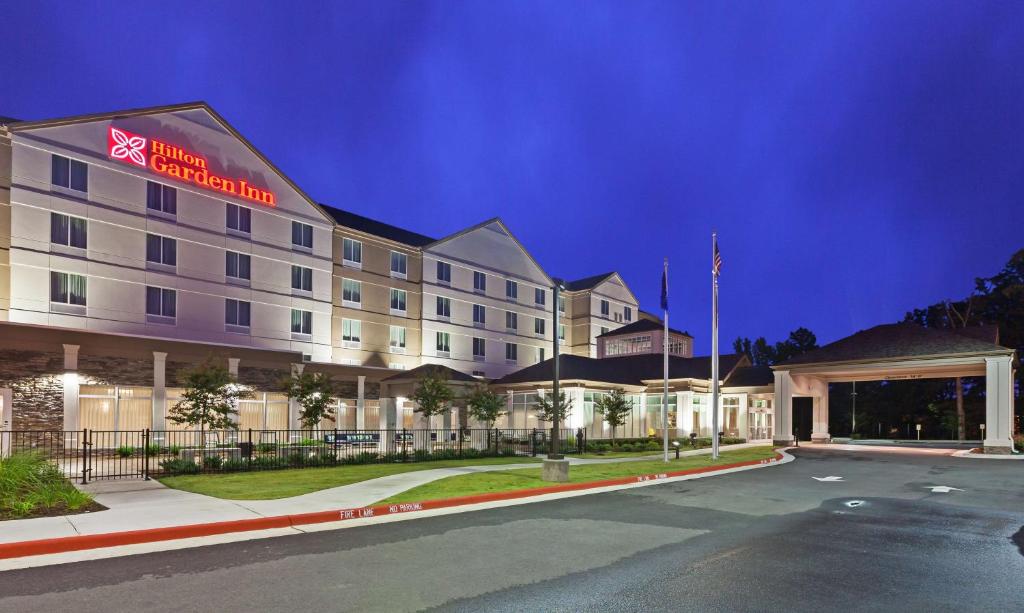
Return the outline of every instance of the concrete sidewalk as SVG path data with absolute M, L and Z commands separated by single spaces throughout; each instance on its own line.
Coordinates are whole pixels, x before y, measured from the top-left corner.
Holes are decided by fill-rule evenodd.
M 168 488 L 156 481 L 128 480 L 97 481 L 82 488 L 94 494 L 97 502 L 107 507 L 106 511 L 67 516 L 0 521 L 0 543 L 157 528 L 364 507 L 417 486 L 451 476 L 481 472 L 538 468 L 538 463 L 498 465 L 470 466 L 416 471 L 387 476 L 289 498 L 273 500 L 226 500 Z M 571 465 L 597 464 L 642 461 L 662 458 L 661 454 L 629 458 L 586 459 L 570 458 Z M 723 451 L 764 446 L 764 442 L 722 446 Z M 710 454 L 710 448 L 680 452 L 681 457 Z

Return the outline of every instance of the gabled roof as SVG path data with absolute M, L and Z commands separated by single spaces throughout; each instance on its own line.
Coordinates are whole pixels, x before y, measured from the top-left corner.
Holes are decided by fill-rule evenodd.
M 121 118 L 168 113 L 191 110 L 203 110 L 246 147 L 263 163 L 276 174 L 315 209 L 323 215 L 329 222 L 331 218 L 319 204 L 310 197 L 247 139 L 209 105 L 204 100 L 177 104 L 139 108 L 126 110 L 71 116 L 50 119 L 18 122 L 10 125 L 9 129 L 14 132 L 65 125 L 110 120 Z
M 749 365 L 736 367 L 724 381 L 723 387 L 755 387 L 774 386 L 774 372 L 770 366 L 750 366 Z
M 553 285 L 553 281 L 545 270 L 535 259 L 532 255 L 512 233 L 499 217 L 494 217 L 444 237 L 436 240 L 429 244 L 423 246 L 424 249 L 432 248 L 455 239 L 459 237 L 485 227 L 491 224 L 498 224 L 501 228 L 514 243 L 529 259 L 533 263 L 548 282 Z
M 408 245 L 419 247 L 435 242 L 433 238 L 395 226 L 354 213 L 333 207 L 325 204 L 320 204 L 323 208 L 339 225 Z
M 583 278 L 578 280 L 565 282 L 565 289 L 568 291 L 580 291 L 592 289 L 617 273 L 613 271 L 605 273 Z
M 1012 350 L 988 341 L 974 337 L 976 333 L 924 327 L 910 321 L 876 326 L 797 356 L 783 363 L 777 364 L 773 368 L 789 366 L 828 363 L 836 363 L 938 356 L 992 354 L 1011 354 Z M 991 330 L 986 330 L 984 335 L 991 337 Z
M 664 324 L 652 321 L 648 319 L 639 319 L 631 323 L 602 334 L 596 338 L 610 337 L 641 332 L 663 330 Z M 670 327 L 669 333 L 685 336 L 692 338 L 687 332 L 677 330 Z
M 663 378 L 663 356 L 659 354 L 648 354 L 600 359 L 568 354 L 560 356 L 560 380 L 581 380 L 620 385 L 645 386 L 645 381 L 656 380 Z M 711 376 L 711 356 L 687 358 L 669 356 L 669 378 L 674 380 L 683 379 L 709 380 Z M 553 358 L 509 374 L 498 380 L 494 384 L 541 383 L 551 381 L 553 376 Z M 725 377 L 734 370 L 744 357 L 738 354 L 720 355 L 719 365 L 721 376 Z
M 433 364 L 425 364 L 409 370 L 400 372 L 394 375 L 387 377 L 382 380 L 393 383 L 402 380 L 417 380 L 426 376 L 439 376 L 444 379 L 457 382 L 479 382 L 480 379 L 443 365 Z

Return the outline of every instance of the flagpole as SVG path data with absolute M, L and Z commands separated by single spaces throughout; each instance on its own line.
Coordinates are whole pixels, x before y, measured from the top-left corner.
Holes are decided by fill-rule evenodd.
M 712 459 L 717 460 L 719 456 L 719 359 L 718 336 L 718 270 L 716 261 L 717 243 L 717 233 L 713 231 L 713 314 L 712 337 L 712 419 Z
M 664 314 L 663 351 L 663 368 L 664 380 L 662 410 L 661 420 L 663 431 L 663 445 L 664 461 L 669 462 L 668 409 L 668 396 L 669 362 L 668 345 L 669 333 L 667 300 L 663 300 Z M 664 260 L 663 276 L 664 280 L 663 292 L 667 298 L 667 278 L 668 260 L 667 256 Z

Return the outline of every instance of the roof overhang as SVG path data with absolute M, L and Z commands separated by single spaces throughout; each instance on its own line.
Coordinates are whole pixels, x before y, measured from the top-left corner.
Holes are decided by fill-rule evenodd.
M 621 389 L 627 392 L 640 393 L 646 390 L 646 386 L 606 382 L 596 381 L 584 379 L 573 379 L 560 379 L 559 383 L 560 387 L 584 387 L 608 389 Z M 510 383 L 494 383 L 494 387 L 509 390 L 528 390 L 547 389 L 552 386 L 552 381 L 549 379 L 539 381 Z
M 947 378 L 977 376 L 985 376 L 987 359 L 1013 357 L 1015 351 L 1008 349 L 980 353 L 956 354 L 863 360 L 840 362 L 772 366 L 774 372 L 787 372 L 792 376 L 806 375 L 831 382 L 922 379 L 927 378 Z

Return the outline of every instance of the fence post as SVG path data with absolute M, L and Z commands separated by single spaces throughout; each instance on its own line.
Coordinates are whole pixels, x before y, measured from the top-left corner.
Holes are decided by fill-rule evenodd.
M 537 428 L 533 428 L 530 434 L 531 456 L 536 458 L 536 438 Z
M 407 461 L 407 444 L 406 429 L 403 427 L 400 441 L 402 452 L 402 456 L 403 462 Z
M 144 480 L 150 480 L 149 469 L 149 453 L 150 435 L 150 431 L 148 428 L 144 430 L 143 441 L 143 472 Z
M 497 455 L 501 453 L 500 448 L 500 433 L 497 427 L 494 430 L 494 442 L 495 454 Z
M 87 438 L 88 434 L 88 429 L 83 429 L 81 438 L 82 456 L 82 484 L 88 484 L 88 462 L 89 458 L 88 447 L 88 442 Z

